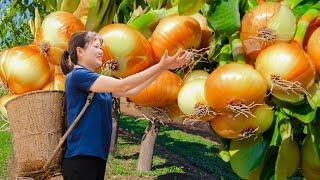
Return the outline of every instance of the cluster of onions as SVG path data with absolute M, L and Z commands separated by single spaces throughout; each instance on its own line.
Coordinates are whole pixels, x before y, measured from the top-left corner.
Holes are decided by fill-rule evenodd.
M 211 73 L 205 83 L 205 97 L 208 103 L 215 111 L 219 113 L 218 116 L 211 121 L 212 128 L 217 134 L 225 138 L 233 139 L 238 138 L 246 138 L 256 133 L 262 133 L 268 129 L 271 125 L 273 120 L 273 112 L 269 106 L 263 103 L 267 92 L 267 84 L 263 77 L 251 65 L 243 64 L 231 63 L 220 67 L 219 67 Z
M 49 79 L 51 75 L 50 68 L 46 57 L 42 52 L 41 54 L 41 50 L 38 46 L 31 44 L 33 45 L 15 47 L 4 52 L 1 56 L 0 64 L 1 68 L 0 74 L 1 78 L 6 84 L 10 91 L 15 94 L 21 94 L 27 92 L 41 89 L 46 83 Z
M 52 13 L 45 17 L 42 23 L 41 29 L 42 33 L 40 46 L 43 51 L 49 56 L 49 63 L 56 65 L 60 65 L 60 61 L 63 51 L 67 49 L 68 41 L 73 33 L 82 31 L 86 28 L 81 21 L 71 13 L 63 11 L 58 11 Z
M 215 117 L 215 113 L 208 105 L 205 97 L 204 88 L 206 80 L 209 75 L 206 71 L 200 70 L 195 70 L 188 74 L 184 79 L 184 84 L 178 95 L 178 105 L 181 111 L 185 114 L 186 118 L 185 120 L 193 120 L 191 121 L 198 120 L 209 121 L 213 119 Z
M 125 77 L 134 74 L 143 70 L 147 68 L 153 64 L 153 55 L 151 47 L 148 41 L 140 32 L 125 24 L 110 24 L 101 29 L 99 32 L 103 39 L 103 46 L 104 56 L 103 61 L 105 70 L 113 75 L 117 77 Z
M 272 95 L 279 99 L 292 103 L 298 103 L 304 99 L 304 95 L 308 95 L 307 89 L 313 85 L 315 78 L 315 69 L 311 59 L 309 57 L 302 49 L 294 45 L 287 43 L 279 43 L 271 46 L 267 48 L 258 55 L 255 66 L 256 68 L 267 81 L 268 85 L 268 89 L 271 91 Z
M 266 3 L 263 3 L 257 6 L 245 14 L 242 20 L 241 26 L 240 37 L 242 41 L 244 50 L 248 58 L 249 64 L 254 64 L 254 61 L 259 53 L 264 49 L 269 46 L 279 41 L 284 42 L 289 42 L 294 36 L 296 28 L 296 18 L 293 13 L 291 9 L 286 5 L 274 2 L 270 2 Z
M 153 32 L 150 39 L 150 43 L 154 53 L 156 62 L 157 60 L 158 62 L 166 49 L 168 50 L 169 55 L 173 55 L 180 49 L 198 48 L 200 46 L 202 34 L 201 29 L 199 22 L 192 17 L 188 16 L 170 16 L 162 19 L 159 23 Z
M 162 107 L 174 103 L 177 99 L 178 94 L 183 84 L 182 80 L 179 76 L 174 73 L 169 71 L 165 71 L 150 85 L 138 94 L 133 96 L 130 96 L 129 99 L 130 100 L 136 104 L 141 106 L 150 107 Z

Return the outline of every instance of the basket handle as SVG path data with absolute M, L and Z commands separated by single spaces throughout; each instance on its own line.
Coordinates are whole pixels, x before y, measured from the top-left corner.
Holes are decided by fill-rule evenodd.
M 42 176 L 43 178 L 41 179 L 43 179 L 47 176 L 49 172 L 48 168 L 50 165 L 52 161 L 56 155 L 63 144 L 68 136 L 71 132 L 76 126 L 79 122 L 81 118 L 90 104 L 93 98 L 94 94 L 93 92 L 90 92 L 87 97 L 86 102 L 84 106 L 76 118 L 70 126 L 64 135 L 63 135 L 55 149 L 53 153 L 43 166 L 42 171 L 46 173 Z

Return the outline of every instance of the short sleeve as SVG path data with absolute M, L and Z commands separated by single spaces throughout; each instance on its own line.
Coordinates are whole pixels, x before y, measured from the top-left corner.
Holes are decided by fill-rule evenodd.
M 99 76 L 100 75 L 96 73 L 83 68 L 79 68 L 74 72 L 73 77 L 74 82 L 79 89 L 84 91 L 88 92 L 92 84 L 96 81 Z

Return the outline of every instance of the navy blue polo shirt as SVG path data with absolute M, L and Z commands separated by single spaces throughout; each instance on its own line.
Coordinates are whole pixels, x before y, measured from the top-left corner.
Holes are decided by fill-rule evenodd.
M 107 159 L 110 144 L 112 129 L 112 117 L 111 113 L 112 107 L 112 95 L 109 93 L 94 93 L 93 99 L 80 121 L 67 138 L 67 147 L 65 155 L 65 158 L 68 158 L 79 155 L 86 155 L 99 157 L 105 160 Z M 65 86 L 66 96 L 67 118 L 67 126 L 69 127 L 83 108 L 91 86 L 100 75 L 81 66 L 77 66 L 66 76 Z

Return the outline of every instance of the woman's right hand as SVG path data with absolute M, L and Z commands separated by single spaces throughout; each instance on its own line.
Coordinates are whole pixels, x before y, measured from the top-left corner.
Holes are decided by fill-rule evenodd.
M 181 67 L 189 62 L 191 58 L 191 53 L 185 50 L 183 50 L 179 49 L 175 55 L 171 56 L 168 55 L 168 51 L 166 50 L 161 58 L 160 63 L 165 69 L 172 69 L 170 70 L 176 69 L 180 67 Z

